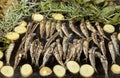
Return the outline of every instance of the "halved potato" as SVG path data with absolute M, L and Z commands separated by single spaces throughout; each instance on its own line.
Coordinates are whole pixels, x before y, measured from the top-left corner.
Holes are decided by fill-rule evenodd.
M 0 51 L 0 59 L 2 59 L 3 55 L 4 55 L 2 51 Z
M 43 76 L 48 76 L 52 74 L 52 71 L 49 67 L 45 66 L 41 68 L 39 72 L 40 75 Z
M 52 16 L 55 20 L 64 20 L 65 19 L 63 15 L 59 13 L 53 13 Z
M 20 70 L 20 72 L 23 77 L 29 77 L 32 73 L 33 72 L 32 68 L 30 64 L 26 64 L 22 65 L 22 66 Z
M 14 73 L 14 71 L 13 67 L 9 66 L 3 66 L 0 71 L 2 72 L 0 73 L 6 77 L 10 78 L 13 77 Z
M 67 61 L 67 65 L 66 63 L 67 68 L 71 73 L 75 74 L 79 72 L 80 68 L 79 64 L 75 61 L 69 61 L 68 63 Z
M 32 20 L 38 22 L 39 22 L 44 19 L 44 16 L 41 14 L 36 13 L 32 15 Z
M 105 26 L 104 24 L 103 30 L 108 33 L 113 33 L 115 31 L 115 27 L 113 25 L 107 24 Z
M 120 66 L 117 64 L 113 64 L 111 67 L 111 71 L 115 74 L 120 74 Z
M 28 29 L 24 26 L 18 26 L 14 28 L 14 31 L 20 34 L 22 34 L 26 32 L 27 30 Z
M 118 33 L 117 38 L 120 42 L 120 33 Z
M 19 26 L 27 26 L 27 22 L 23 20 L 23 21 L 20 22 Z
M 3 61 L 0 61 L 0 70 L 3 66 Z
M 80 75 L 87 78 L 92 76 L 94 73 L 95 72 L 93 67 L 92 66 L 88 64 L 85 64 L 81 66 L 80 69 Z
M 53 68 L 53 71 L 57 77 L 61 78 L 65 76 L 66 72 L 66 70 L 63 66 L 59 65 L 55 65 Z
M 15 32 L 8 32 L 5 37 L 10 40 L 15 40 L 19 39 L 19 34 Z

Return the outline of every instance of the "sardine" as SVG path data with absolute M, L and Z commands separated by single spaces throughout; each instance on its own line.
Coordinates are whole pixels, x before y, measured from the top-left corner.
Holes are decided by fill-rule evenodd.
M 116 54 L 120 56 L 119 49 L 119 45 L 117 41 L 117 33 L 116 32 L 112 34 L 111 37 L 112 42 L 115 50 Z
M 64 66 L 64 64 L 62 60 L 62 57 L 61 59 L 58 51 L 58 48 L 56 46 L 53 52 L 53 56 L 54 55 L 57 61 L 60 65 Z
M 89 20 L 86 20 L 86 26 L 88 30 L 95 33 L 96 32 L 98 31 L 91 25 L 91 24 Z
M 109 51 L 111 55 L 112 61 L 114 63 L 116 63 L 115 58 L 115 50 L 112 42 L 110 41 L 108 44 Z
M 48 61 L 50 57 L 51 55 L 52 57 L 53 48 L 49 47 L 49 49 L 48 47 L 43 57 L 43 61 L 41 66 L 39 67 L 45 66 L 45 65 Z
M 106 49 L 104 40 L 103 39 L 100 43 L 100 48 L 102 53 L 106 58 Z
M 46 39 L 50 36 L 51 26 L 51 20 L 47 20 L 45 27 L 46 29 Z
M 61 28 L 62 24 L 61 26 L 61 21 L 57 21 L 56 25 L 56 29 L 59 33 L 60 37 L 63 37 L 63 33 Z
M 45 29 L 46 20 L 42 20 L 40 23 L 40 37 L 43 38 L 44 37 Z
M 85 24 L 83 20 L 82 20 L 80 24 L 80 28 L 85 37 L 88 38 L 89 37 L 89 33 Z
M 96 47 L 92 47 L 89 51 L 89 59 L 91 64 L 96 72 L 97 72 L 97 70 L 95 66 L 95 50 L 98 48 Z
M 85 58 L 87 61 L 88 56 L 89 44 L 90 40 L 89 39 L 85 39 L 83 42 L 83 51 L 86 58 Z
M 15 44 L 13 40 L 9 45 L 8 48 L 5 53 L 6 59 L 6 64 L 10 65 L 10 60 L 12 52 L 15 46 Z
M 100 35 L 101 36 L 108 40 L 110 39 L 106 36 L 105 35 L 103 30 L 99 24 L 100 23 L 96 22 L 95 25 Z
M 48 47 L 49 47 L 51 43 L 59 34 L 59 32 L 57 32 L 49 38 L 44 47 L 43 53 Z
M 71 43 L 70 43 L 68 52 L 66 58 L 65 64 L 72 59 L 72 58 L 75 53 L 75 46 Z
M 100 47 L 100 46 L 97 36 L 97 32 L 94 32 L 91 34 L 93 42 L 99 47 Z
M 69 26 L 72 31 L 79 36 L 79 37 L 84 38 L 84 35 L 83 37 L 74 25 L 73 20 L 70 20 L 69 22 Z
M 40 43 L 39 46 L 38 45 L 37 50 L 35 54 L 35 61 L 36 63 L 35 62 L 36 66 L 39 65 L 39 59 L 43 50 L 43 47 Z
M 77 59 L 76 60 L 80 61 L 80 57 L 82 53 L 83 47 L 83 39 L 81 39 L 77 42 L 79 43 L 75 46 L 78 47 L 76 49 Z
M 56 22 L 54 20 L 51 24 L 50 36 L 52 36 L 55 31 L 56 27 L 55 24 L 56 26 Z
M 60 43 L 60 39 L 56 39 L 57 46 L 60 57 L 62 60 L 63 50 L 62 45 Z
M 33 38 L 36 34 L 34 33 L 30 33 L 26 39 L 25 44 L 25 49 L 24 47 L 25 50 L 23 54 L 24 57 L 27 58 L 27 52 L 30 48 L 30 43 Z
M 69 34 L 67 27 L 66 28 L 65 23 L 62 23 L 62 27 L 61 28 L 64 33 L 68 38 Z
M 100 59 L 101 62 L 104 70 L 105 72 L 105 78 L 109 78 L 108 75 L 108 61 L 107 60 L 103 55 Z

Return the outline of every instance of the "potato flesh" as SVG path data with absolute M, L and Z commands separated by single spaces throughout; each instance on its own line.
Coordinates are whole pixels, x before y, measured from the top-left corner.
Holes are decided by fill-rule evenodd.
M 27 64 L 25 64 L 21 67 L 20 72 L 23 77 L 29 77 L 32 73 L 33 71 L 31 65 Z
M 52 74 L 52 71 L 49 67 L 45 66 L 46 67 L 42 67 L 39 72 L 40 75 L 43 76 L 47 76 Z
M 120 33 L 118 33 L 117 37 L 120 42 Z
M 53 68 L 53 72 L 54 72 L 56 76 L 61 78 L 65 76 L 66 70 L 63 66 L 59 65 L 55 65 Z
M 117 64 L 113 64 L 111 67 L 111 71 L 115 74 L 120 74 L 120 66 Z
M 25 21 L 21 21 L 19 25 L 20 26 L 27 26 L 27 22 Z
M 3 52 L 1 51 L 0 51 L 0 58 L 1 60 L 3 56 Z
M 64 20 L 65 19 L 63 15 L 59 13 L 55 13 L 51 16 L 56 20 Z
M 69 71 L 74 74 L 78 73 L 80 69 L 80 67 L 78 63 L 74 61 L 69 61 L 66 65 Z
M 85 64 L 81 66 L 80 69 L 80 75 L 87 78 L 92 76 L 94 73 L 94 69 L 91 65 Z
M 15 32 L 9 32 L 6 34 L 6 38 L 10 40 L 15 40 L 19 39 L 19 34 Z
M 17 33 L 22 34 L 26 32 L 27 30 L 25 26 L 18 26 L 14 28 L 14 31 Z
M 108 33 L 113 33 L 115 31 L 115 27 L 112 25 L 106 24 L 105 26 L 104 24 L 103 30 Z
M 40 14 L 33 14 L 32 17 L 33 21 L 39 22 L 44 19 L 44 16 Z
M 10 78 L 13 77 L 14 73 L 14 69 L 10 66 L 3 66 L 1 69 L 1 74 L 5 76 L 6 77 Z
M 0 70 L 3 66 L 3 61 L 0 61 Z

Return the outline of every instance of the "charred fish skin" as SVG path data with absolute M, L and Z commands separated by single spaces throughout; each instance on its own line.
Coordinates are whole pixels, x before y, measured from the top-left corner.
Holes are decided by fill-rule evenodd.
M 59 33 L 60 37 L 63 37 L 63 33 L 61 27 L 62 26 L 61 21 L 57 21 L 56 25 L 56 29 Z
M 115 50 L 116 54 L 120 56 L 119 49 L 119 45 L 117 39 L 117 33 L 116 32 L 112 34 L 111 37 L 112 42 Z
M 60 58 L 60 53 L 59 55 L 58 48 L 56 46 L 53 52 L 53 56 L 54 55 L 57 61 L 60 65 L 64 66 L 64 64 L 62 60 L 62 58 Z
M 62 27 L 61 28 L 64 33 L 68 38 L 69 34 L 67 27 L 66 28 L 65 23 L 62 23 Z
M 25 49 L 24 47 L 25 51 L 24 49 L 25 53 L 24 51 L 23 55 L 26 59 L 27 57 L 27 52 L 30 48 L 30 43 L 33 38 L 36 34 L 34 33 L 30 33 L 26 39 L 25 44 Z
M 63 53 L 63 49 L 61 44 L 60 43 L 60 39 L 56 39 L 57 46 L 60 57 L 62 60 Z
M 96 47 L 92 47 L 89 51 L 89 59 L 91 64 L 96 72 L 97 72 L 97 70 L 95 66 L 95 50 L 98 48 Z
M 56 22 L 54 20 L 51 24 L 50 36 L 52 36 L 55 31 L 56 27 L 55 24 L 56 26 Z
M 84 20 L 82 20 L 80 24 L 80 28 L 85 37 L 88 38 L 89 37 L 89 33 L 86 26 L 84 22 Z
M 47 20 L 45 27 L 46 29 L 46 40 L 48 38 L 50 34 L 50 29 L 51 31 L 50 27 L 51 29 L 51 20 Z
M 41 21 L 40 24 L 40 36 L 43 40 L 44 37 L 45 29 L 46 20 L 45 19 Z
M 103 39 L 100 43 L 100 48 L 103 55 L 104 56 L 106 57 L 106 49 L 104 40 Z
M 115 59 L 116 61 L 115 56 L 115 50 L 112 42 L 110 41 L 108 44 L 108 48 L 112 59 L 112 63 L 116 63 L 116 62 Z
M 97 32 L 97 31 L 91 24 L 89 20 L 86 20 L 86 26 L 89 31 L 93 32 Z
M 83 37 L 74 25 L 74 21 L 72 20 L 69 21 L 69 26 L 72 31 L 79 36 L 79 37 L 84 38 L 84 35 Z
M 5 53 L 6 59 L 6 64 L 10 65 L 10 60 L 12 52 L 15 46 L 15 44 L 13 40 L 9 45 L 8 48 Z
M 105 35 L 103 30 L 99 24 L 100 23 L 96 22 L 95 25 L 100 35 L 101 36 L 108 40 L 110 39 L 106 36 Z

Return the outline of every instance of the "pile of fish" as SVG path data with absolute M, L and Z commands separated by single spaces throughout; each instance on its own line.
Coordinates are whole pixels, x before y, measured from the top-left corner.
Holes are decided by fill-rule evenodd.
M 89 20 L 82 20 L 76 23 L 76 22 L 72 20 L 66 21 L 53 21 L 45 19 L 38 23 L 30 22 L 27 27 L 27 31 L 23 38 L 22 39 L 15 56 L 14 68 L 16 68 L 23 57 L 27 59 L 29 53 L 31 58 L 31 63 L 41 67 L 41 66 L 45 66 L 49 59 L 53 57 L 50 56 L 54 56 L 54 57 L 60 65 L 65 66 L 66 63 L 71 60 L 77 61 L 81 62 L 80 61 L 85 59 L 86 61 L 89 60 L 91 65 L 92 65 L 96 72 L 97 72 L 95 59 L 96 59 L 97 56 L 100 60 L 102 65 L 105 72 L 105 75 L 108 76 L 108 62 L 107 55 L 106 51 L 107 51 L 106 47 L 108 47 L 109 51 L 109 53 L 114 64 L 115 62 L 117 54 L 118 56 L 120 55 L 119 50 L 119 46 L 117 40 L 117 32 L 115 32 L 108 37 L 106 36 L 102 28 L 98 22 L 97 22 L 93 25 L 91 24 Z M 8 48 L 10 52 L 6 51 L 6 60 L 7 64 L 10 64 L 10 59 L 12 52 L 12 51 L 15 46 L 15 42 L 11 42 L 11 43 Z M 85 56 L 86 57 L 81 59 L 80 60 L 82 52 Z M 39 66 L 39 61 L 42 61 L 42 64 L 40 65 Z M 42 58 L 42 59 L 39 58 L 43 57 Z

